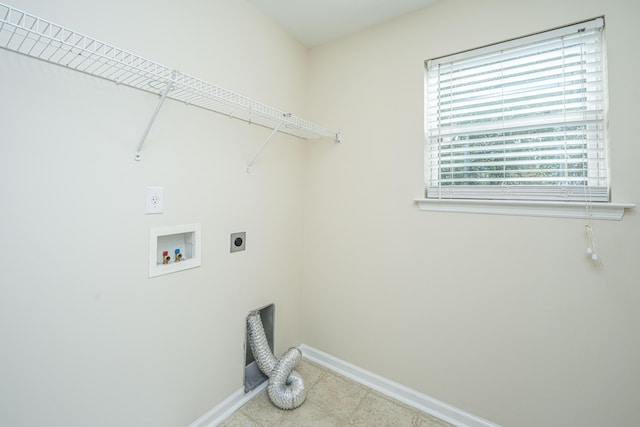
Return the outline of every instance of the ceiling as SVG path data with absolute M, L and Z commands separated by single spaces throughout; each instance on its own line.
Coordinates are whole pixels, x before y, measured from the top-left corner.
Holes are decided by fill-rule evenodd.
M 391 20 L 435 3 L 440 0 L 247 0 L 266 15 L 272 18 L 307 47 L 313 47 L 372 26 Z

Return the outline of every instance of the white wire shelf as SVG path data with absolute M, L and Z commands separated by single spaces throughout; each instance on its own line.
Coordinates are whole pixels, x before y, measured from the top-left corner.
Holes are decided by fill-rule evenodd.
M 11 51 L 58 65 L 161 96 L 161 100 L 138 147 L 138 152 L 160 107 L 164 97 L 269 128 L 304 139 L 331 137 L 341 143 L 340 134 L 289 113 L 259 102 L 145 58 L 4 4 L 0 2 L 0 47 Z

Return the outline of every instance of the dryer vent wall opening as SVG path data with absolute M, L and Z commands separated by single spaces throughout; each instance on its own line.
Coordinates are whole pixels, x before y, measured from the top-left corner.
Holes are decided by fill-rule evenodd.
M 305 401 L 307 391 L 302 377 L 294 370 L 302 358 L 302 352 L 297 348 L 293 347 L 288 350 L 278 359 L 273 353 L 273 344 L 270 348 L 261 318 L 261 314 L 258 310 L 250 313 L 247 318 L 247 339 L 256 363 L 259 368 L 269 379 L 267 390 L 269 397 L 274 405 L 282 409 L 288 410 L 297 408 Z
M 268 378 L 260 369 L 253 354 L 249 340 L 248 320 L 245 329 L 246 334 L 245 339 L 245 361 L 244 384 L 244 390 L 246 394 L 268 380 Z M 270 304 L 252 311 L 252 313 L 259 312 L 268 347 L 272 354 L 274 351 L 274 328 L 275 308 L 274 304 Z

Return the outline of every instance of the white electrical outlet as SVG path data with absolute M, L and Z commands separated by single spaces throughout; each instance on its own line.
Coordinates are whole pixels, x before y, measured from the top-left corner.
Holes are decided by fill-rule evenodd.
M 163 213 L 164 203 L 164 187 L 147 187 L 146 192 L 146 214 L 159 214 Z

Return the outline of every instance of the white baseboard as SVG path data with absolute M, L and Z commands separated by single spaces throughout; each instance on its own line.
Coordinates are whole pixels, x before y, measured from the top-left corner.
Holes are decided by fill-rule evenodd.
M 244 388 L 239 389 L 220 403 L 206 413 L 190 424 L 188 427 L 215 427 L 259 393 L 266 388 L 267 382 L 265 381 L 253 390 L 247 393 L 244 392 Z
M 303 354 L 304 358 L 323 366 L 352 380 L 375 390 L 387 396 L 458 427 L 501 427 L 496 424 L 471 414 L 385 378 L 309 346 L 302 344 L 300 348 Z
M 324 367 L 387 396 L 458 427 L 500 427 L 500 426 L 447 404 L 366 370 L 309 346 L 303 344 L 299 347 L 303 354 L 303 357 Z M 266 381 L 255 389 L 247 393 L 241 388 L 192 423 L 187 427 L 215 427 L 259 393 L 267 387 Z

